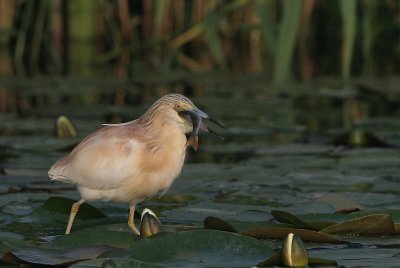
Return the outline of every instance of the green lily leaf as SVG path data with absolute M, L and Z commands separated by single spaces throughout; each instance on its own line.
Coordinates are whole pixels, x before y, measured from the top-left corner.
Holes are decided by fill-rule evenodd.
M 284 239 L 290 232 L 298 236 L 303 240 L 309 242 L 324 243 L 341 244 L 346 242 L 340 240 L 329 235 L 313 231 L 304 229 L 300 229 L 283 227 L 260 227 L 256 228 L 242 232 L 241 234 L 245 235 L 259 239 Z
M 15 245 L 17 245 L 23 247 L 28 247 L 34 245 L 30 243 L 22 240 L 18 237 L 19 238 L 7 237 L 0 237 L 0 260 L 6 261 L 4 260 L 4 256 L 10 252 L 11 250 L 10 244 Z
M 260 262 L 255 266 L 257 267 L 268 267 L 276 265 L 282 265 L 281 258 L 281 250 L 279 249 L 280 250 L 275 250 L 273 254 L 268 258 Z
M 376 209 L 377 210 L 363 210 L 345 214 L 337 213 L 331 214 L 333 213 L 323 213 L 301 214 L 297 214 L 296 217 L 303 221 L 308 222 L 306 223 L 317 221 L 338 223 L 348 221 L 353 219 L 370 215 L 381 214 L 388 214 L 392 218 L 394 222 L 400 222 L 400 210 Z
M 279 265 L 279 266 L 283 266 L 281 255 L 281 250 L 276 250 L 269 258 L 264 260 L 256 265 L 258 267 L 269 267 Z M 337 266 L 337 262 L 334 260 L 319 258 L 308 257 L 308 264 L 311 266 Z
M 131 233 L 123 232 L 102 230 L 96 229 L 85 229 L 79 231 L 73 232 L 70 234 L 57 237 L 52 243 L 52 246 L 59 248 L 70 248 L 86 246 L 95 245 L 105 245 L 124 249 L 128 248 L 130 244 L 135 242 L 140 237 Z
M 129 249 L 132 253 L 131 258 L 146 262 L 161 263 L 167 263 L 171 266 L 181 266 L 185 267 L 195 265 L 214 267 L 250 266 L 260 261 L 272 253 L 271 247 L 266 243 L 249 237 L 234 233 L 212 230 L 202 229 L 176 233 L 160 233 L 147 238 L 143 238 L 131 245 Z
M 264 260 L 256 265 L 258 267 L 269 267 L 279 265 L 279 266 L 283 266 L 283 264 L 281 258 L 281 250 L 279 249 L 274 252 L 269 258 Z M 308 260 L 308 264 L 311 266 L 332 266 L 336 267 L 338 263 L 334 260 L 327 259 L 321 258 L 309 257 Z
M 236 233 L 237 231 L 234 226 L 231 225 L 231 224 L 224 220 L 218 218 L 216 217 L 210 216 L 204 219 L 204 228 L 206 229 L 210 229 L 224 231 Z
M 354 219 L 344 222 L 333 225 L 321 230 L 321 233 L 331 234 L 352 235 L 395 235 L 395 227 L 392 218 L 387 214 L 376 214 L 374 215 L 370 215 Z
M 210 229 L 223 231 L 234 232 L 241 232 L 252 229 L 260 227 L 283 227 L 294 228 L 296 227 L 292 224 L 287 224 L 271 222 L 261 221 L 263 222 L 254 222 L 236 221 L 232 221 L 228 222 L 222 219 L 212 216 L 208 216 L 204 221 L 204 228 L 206 229 Z
M 292 224 L 298 228 L 311 229 L 311 228 L 307 223 L 307 222 L 301 220 L 294 215 L 284 211 L 274 210 L 272 210 L 271 213 L 272 215 L 278 222 Z
M 24 236 L 20 234 L 11 232 L 4 231 L 0 231 L 0 240 L 6 239 L 9 238 L 19 240 L 23 240 L 24 238 Z
M 50 212 L 56 213 L 65 214 L 69 216 L 71 207 L 77 200 L 75 200 L 63 197 L 55 196 L 57 197 L 51 197 L 43 204 L 43 208 Z M 106 218 L 107 216 L 102 212 L 93 206 L 87 203 L 83 203 L 80 207 L 78 212 L 76 216 L 77 219 L 87 220 L 91 219 Z
M 114 249 L 108 246 L 95 246 L 79 247 L 68 249 L 51 249 L 39 248 L 32 244 L 21 243 L 21 242 L 16 243 L 13 241 L 7 241 L 3 242 L 10 250 L 11 254 L 18 258 L 20 260 L 26 263 L 33 264 L 41 265 L 58 266 L 64 266 L 84 260 L 88 259 L 92 259 L 97 257 L 106 252 Z
M 91 268 L 95 267 L 112 268 L 123 268 L 127 267 L 132 268 L 157 268 L 166 267 L 164 266 L 160 266 L 155 264 L 143 262 L 136 260 L 132 259 L 114 258 L 95 258 L 97 259 L 88 260 L 77 263 L 70 266 L 68 267 L 71 268 Z
M 335 222 L 326 221 L 308 222 L 302 220 L 294 215 L 284 211 L 273 210 L 271 213 L 276 220 L 282 223 L 286 223 L 294 225 L 295 227 L 317 231 L 321 230 L 322 229 L 335 224 Z
M 36 209 L 31 213 L 23 218 L 23 222 L 38 222 L 40 223 L 59 222 L 57 223 L 64 222 L 66 226 L 72 204 L 77 201 L 68 198 L 62 197 L 50 197 L 42 206 Z M 107 216 L 99 210 L 88 203 L 81 204 L 81 206 L 76 216 L 76 220 L 89 220 L 107 218 Z
M 319 266 L 338 266 L 337 261 L 323 258 L 315 258 L 309 257 L 308 261 L 309 265 L 314 266 L 312 265 Z

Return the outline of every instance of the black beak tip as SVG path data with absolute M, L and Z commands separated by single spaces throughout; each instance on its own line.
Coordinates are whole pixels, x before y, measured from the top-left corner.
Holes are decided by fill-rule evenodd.
M 215 119 L 211 117 L 208 117 L 208 119 L 209 121 L 214 123 L 224 129 L 225 129 L 225 127 Z

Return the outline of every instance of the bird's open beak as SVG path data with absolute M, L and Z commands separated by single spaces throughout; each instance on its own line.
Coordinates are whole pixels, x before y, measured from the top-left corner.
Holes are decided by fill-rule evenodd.
M 194 108 L 190 110 L 186 110 L 184 113 L 189 115 L 193 124 L 193 130 L 189 137 L 187 141 L 186 146 L 191 146 L 196 150 L 197 150 L 199 145 L 198 134 L 199 130 L 201 129 L 212 134 L 217 137 L 222 138 L 219 134 L 207 126 L 203 121 L 203 119 L 205 119 L 216 124 L 221 127 L 224 128 L 224 126 L 216 120 L 208 115 L 197 107 L 194 107 Z
M 211 117 L 207 114 L 198 108 L 196 107 L 195 106 L 192 110 L 188 110 L 184 112 L 188 114 L 189 114 L 192 119 L 197 117 L 198 118 L 205 119 L 221 127 L 221 128 L 225 128 L 222 124 L 215 119 Z

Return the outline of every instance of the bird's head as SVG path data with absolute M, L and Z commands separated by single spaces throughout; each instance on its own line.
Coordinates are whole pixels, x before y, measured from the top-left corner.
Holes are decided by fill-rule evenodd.
M 190 134 L 187 145 L 191 146 L 196 150 L 198 146 L 198 133 L 200 129 L 220 137 L 220 136 L 206 125 L 202 120 L 208 120 L 222 127 L 223 127 L 220 123 L 195 106 L 190 99 L 180 94 L 171 93 L 162 97 L 157 101 L 153 105 L 146 114 L 158 114 L 169 122 L 174 124 L 180 128 L 184 134 Z

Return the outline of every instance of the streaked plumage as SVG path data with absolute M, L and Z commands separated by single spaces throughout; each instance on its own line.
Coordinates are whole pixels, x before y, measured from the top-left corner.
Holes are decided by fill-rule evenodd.
M 138 233 L 133 221 L 134 210 L 137 203 L 143 200 L 168 190 L 172 183 L 181 171 L 185 157 L 187 143 L 186 134 L 191 132 L 193 128 L 190 118 L 187 113 L 200 117 L 209 118 L 206 114 L 200 110 L 185 96 L 178 94 L 168 94 L 156 101 L 145 114 L 138 119 L 126 123 L 107 125 L 88 136 L 79 143 L 68 156 L 57 161 L 48 172 L 51 179 L 76 184 L 82 199 L 72 207 L 70 218 L 66 232 L 69 233 L 76 213 L 82 203 L 87 200 L 102 200 L 129 203 L 131 209 L 128 224 L 133 231 Z

